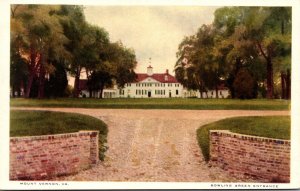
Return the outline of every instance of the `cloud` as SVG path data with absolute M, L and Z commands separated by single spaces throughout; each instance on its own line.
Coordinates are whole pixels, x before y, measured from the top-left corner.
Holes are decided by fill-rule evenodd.
M 149 58 L 152 58 L 151 64 L 154 68 L 154 72 L 163 72 L 168 68 L 172 73 L 176 60 L 176 53 L 179 44 L 184 37 L 196 33 L 197 29 L 203 24 L 208 24 L 212 23 L 214 10 L 218 7 L 183 6 L 85 6 L 85 13 L 87 21 L 104 28 L 109 32 L 111 41 L 116 41 L 121 40 L 125 46 L 132 48 L 135 50 L 138 62 L 136 72 L 146 72 L 146 68 L 149 64 Z

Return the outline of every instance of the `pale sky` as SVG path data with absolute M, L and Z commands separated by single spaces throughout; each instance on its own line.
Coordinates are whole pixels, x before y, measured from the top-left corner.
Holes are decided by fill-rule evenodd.
M 174 66 L 176 62 L 176 54 L 179 44 L 185 36 L 188 36 L 196 33 L 198 28 L 203 24 L 211 24 L 214 18 L 213 13 L 217 7 L 183 6 L 85 6 L 85 10 L 84 10 L 87 21 L 92 24 L 97 25 L 106 29 L 110 36 L 110 40 L 113 42 L 121 40 L 125 46 L 134 49 L 137 57 L 138 64 L 135 71 L 138 73 L 146 73 L 146 68 L 149 64 L 149 59 L 151 56 L 151 64 L 155 73 L 162 73 L 168 68 L 171 74 L 174 74 Z

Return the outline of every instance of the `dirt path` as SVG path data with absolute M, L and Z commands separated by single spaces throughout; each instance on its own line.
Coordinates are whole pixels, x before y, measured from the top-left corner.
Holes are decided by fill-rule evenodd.
M 107 124 L 109 129 L 108 140 L 109 150 L 107 151 L 105 161 L 100 163 L 95 167 L 72 176 L 61 177 L 59 180 L 95 181 L 157 181 L 162 182 L 166 181 L 183 182 L 210 182 L 217 181 L 236 182 L 240 180 L 234 179 L 216 168 L 209 168 L 205 162 L 196 140 L 196 129 L 205 124 L 225 118 L 237 116 L 252 116 L 275 115 L 289 115 L 290 111 L 262 111 L 228 110 L 146 110 L 132 109 L 128 110 L 116 109 L 85 109 L 63 108 L 27 108 L 29 109 L 58 111 L 79 113 L 93 116 L 102 120 Z

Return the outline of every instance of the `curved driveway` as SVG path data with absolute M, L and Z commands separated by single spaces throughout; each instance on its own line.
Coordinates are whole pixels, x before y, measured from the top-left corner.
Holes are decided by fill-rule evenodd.
M 108 143 L 109 149 L 106 153 L 105 161 L 100 163 L 95 167 L 72 176 L 61 177 L 59 180 L 94 181 L 157 181 L 162 182 L 166 181 L 179 182 L 211 182 L 216 181 L 221 182 L 233 182 L 240 181 L 233 178 L 216 168 L 208 166 L 204 161 L 203 157 L 196 140 L 196 129 L 205 124 L 225 118 L 239 116 L 290 115 L 290 111 L 258 111 L 236 110 L 161 110 L 121 109 L 90 109 L 68 108 L 14 108 L 18 109 L 45 110 L 80 113 L 96 117 L 102 120 L 107 124 L 109 129 L 108 138 Z

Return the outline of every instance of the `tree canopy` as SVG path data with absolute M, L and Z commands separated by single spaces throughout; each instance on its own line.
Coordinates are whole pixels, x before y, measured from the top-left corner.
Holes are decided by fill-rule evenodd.
M 64 96 L 67 88 L 67 72 L 75 78 L 73 96 L 78 98 L 79 92 L 79 82 L 81 73 L 85 71 L 91 87 L 97 87 L 98 81 L 94 81 L 96 73 L 101 76 L 96 79 L 107 79 L 103 86 L 104 87 L 114 80 L 121 86 L 135 78 L 134 68 L 136 67 L 136 60 L 134 51 L 123 46 L 121 42 L 111 42 L 107 31 L 103 28 L 89 24 L 86 20 L 83 11 L 85 7 L 74 5 L 11 5 L 11 84 L 13 96 L 23 88 L 25 92 L 25 97 L 57 97 Z
M 241 97 L 236 95 L 243 91 L 237 88 L 243 86 L 237 86 L 237 79 L 244 79 L 241 75 L 249 79 L 251 74 L 255 84 L 250 87 L 258 89 L 260 96 L 270 98 L 277 98 L 290 99 L 290 93 L 291 47 L 291 7 L 223 7 L 215 10 L 215 17 L 213 23 L 209 25 L 202 25 L 196 34 L 188 37 L 185 37 L 179 45 L 175 67 L 176 78 L 186 87 L 190 89 L 199 90 L 201 95 L 209 89 L 214 89 L 218 92 L 218 87 L 221 83 L 225 83 L 229 89 L 232 98 Z M 281 93 L 274 91 L 281 83 Z M 253 92 L 250 97 L 246 95 L 246 98 L 255 98 L 257 94 Z

